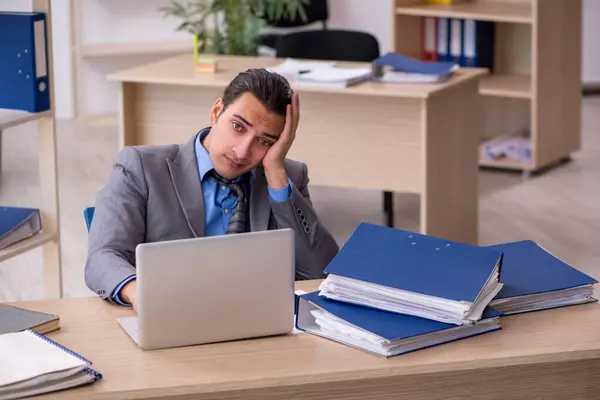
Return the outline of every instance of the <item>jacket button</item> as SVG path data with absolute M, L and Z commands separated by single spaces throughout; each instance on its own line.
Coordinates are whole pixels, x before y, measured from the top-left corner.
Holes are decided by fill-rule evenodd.
M 299 207 L 296 211 L 298 215 L 302 215 L 302 211 Z
M 309 226 L 305 226 L 304 230 L 306 234 L 309 234 L 311 231 L 311 227 Z

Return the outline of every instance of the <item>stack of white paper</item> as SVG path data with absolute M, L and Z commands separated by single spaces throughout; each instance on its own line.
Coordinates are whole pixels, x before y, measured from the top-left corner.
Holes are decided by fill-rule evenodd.
M 385 357 L 389 357 L 489 332 L 500 330 L 499 313 L 489 309 L 484 314 L 481 320 L 472 325 L 462 325 L 458 326 L 406 315 L 392 313 L 370 308 L 342 303 L 326 299 L 315 292 L 300 296 L 298 307 L 298 328 L 307 332 L 313 334 Z
M 475 302 L 450 300 L 407 291 L 336 275 L 329 275 L 322 283 L 319 288 L 322 296 L 334 300 L 361 305 L 403 314 L 412 315 L 441 322 L 455 324 L 471 324 L 480 319 L 485 309 L 502 288 L 503 284 L 498 282 L 499 277 L 498 264 Z
M 296 78 L 298 74 L 303 73 L 317 69 L 322 68 L 327 68 L 335 66 L 335 62 L 329 61 L 309 61 L 299 60 L 288 58 L 282 63 L 272 67 L 267 68 L 268 71 L 277 73 L 287 78 Z
M 70 388 L 94 382 L 102 377 L 90 368 L 91 363 L 80 356 L 50 340 L 46 337 L 29 330 L 19 332 L 0 335 L 0 399 L 16 399 Z
M 328 68 L 319 68 L 303 74 L 299 74 L 296 80 L 296 86 L 303 86 L 307 85 L 312 86 L 342 88 L 355 85 L 370 79 L 372 76 L 372 72 L 371 68 L 342 68 L 333 66 Z
M 492 300 L 490 304 L 494 309 L 507 315 L 513 314 L 560 307 L 571 305 L 583 304 L 597 301 L 593 297 L 595 288 L 591 285 L 585 285 L 583 286 L 560 290 L 501 299 Z

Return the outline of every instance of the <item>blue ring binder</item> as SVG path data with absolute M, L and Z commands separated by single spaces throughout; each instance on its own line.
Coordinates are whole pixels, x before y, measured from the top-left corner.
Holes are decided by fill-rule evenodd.
M 101 380 L 102 378 L 102 374 L 90 368 L 86 368 L 85 371 L 87 373 L 90 375 L 93 375 L 96 379 L 97 380 Z

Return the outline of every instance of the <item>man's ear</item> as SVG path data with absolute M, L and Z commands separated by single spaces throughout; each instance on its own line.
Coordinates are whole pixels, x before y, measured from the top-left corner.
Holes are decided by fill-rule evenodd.
M 222 112 L 224 107 L 223 108 L 223 103 L 222 98 L 218 98 L 213 105 L 211 109 L 210 116 L 210 121 L 211 125 L 214 125 L 217 121 L 219 116 Z

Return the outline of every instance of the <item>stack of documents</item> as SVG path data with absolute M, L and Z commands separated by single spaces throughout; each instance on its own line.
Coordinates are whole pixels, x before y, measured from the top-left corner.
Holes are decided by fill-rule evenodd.
M 491 303 L 492 307 L 505 314 L 514 314 L 593 302 L 597 301 L 593 296 L 594 285 L 598 281 L 565 263 L 550 253 L 533 241 L 527 240 L 491 246 L 488 247 L 503 252 L 503 262 L 501 280 L 504 285 L 501 291 Z
M 452 62 L 421 61 L 398 53 L 390 53 L 373 60 L 373 76 L 375 80 L 383 82 L 404 83 L 433 83 L 442 82 L 448 79 L 460 68 L 459 64 Z
M 499 312 L 489 309 L 483 314 L 483 318 L 475 324 L 458 326 L 411 316 L 394 314 L 384 311 L 332 301 L 318 295 L 318 291 L 299 296 L 297 328 L 301 330 L 336 341 L 340 343 L 384 357 L 390 357 L 449 342 L 501 329 L 499 322 Z
M 333 66 L 326 68 L 315 68 L 308 72 L 299 74 L 296 79 L 296 86 L 313 86 L 335 88 L 343 88 L 351 86 L 370 80 L 372 76 L 372 72 L 371 68 L 345 68 Z
M 480 320 L 485 309 L 502 288 L 499 278 L 502 261 L 502 252 L 496 249 L 480 247 L 387 227 L 365 223 L 361 223 L 326 269 L 328 276 L 320 286 L 320 295 L 329 299 L 432 320 L 455 325 L 472 324 Z
M 100 374 L 90 368 L 91 363 L 77 354 L 54 342 L 48 338 L 31 330 L 0 335 L 0 399 L 13 399 L 27 397 L 45 393 L 53 392 L 93 383 L 102 378 Z
M 323 68 L 329 68 L 335 66 L 336 63 L 333 61 L 321 61 L 299 60 L 288 58 L 281 63 L 275 66 L 266 68 L 268 71 L 277 73 L 287 78 L 296 78 L 300 74 L 309 72 L 316 69 Z
M 297 60 L 288 58 L 280 64 L 272 67 L 267 68 L 268 71 L 277 73 L 291 80 L 296 84 L 293 86 L 312 86 L 334 88 L 343 88 L 355 85 L 371 79 L 372 75 L 372 68 L 346 68 L 337 66 L 335 61 L 313 61 Z

